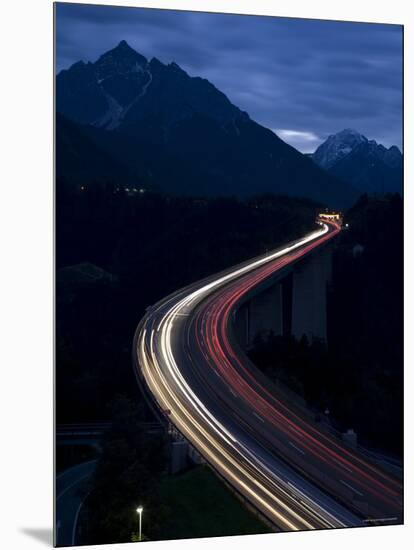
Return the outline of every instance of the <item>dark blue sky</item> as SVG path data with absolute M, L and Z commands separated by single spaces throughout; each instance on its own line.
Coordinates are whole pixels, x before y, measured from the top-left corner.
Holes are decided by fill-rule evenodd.
M 345 128 L 353 128 L 387 146 L 395 144 L 401 148 L 402 134 L 402 27 L 396 25 L 366 24 L 174 11 L 70 4 L 57 4 L 56 13 L 57 48 L 57 69 L 66 68 L 78 60 L 93 61 L 124 39 L 135 49 L 148 58 L 156 57 L 167 64 L 173 60 L 191 75 L 205 77 L 228 96 L 230 100 L 261 124 L 276 131 L 280 137 L 305 153 L 312 151 L 329 135 Z

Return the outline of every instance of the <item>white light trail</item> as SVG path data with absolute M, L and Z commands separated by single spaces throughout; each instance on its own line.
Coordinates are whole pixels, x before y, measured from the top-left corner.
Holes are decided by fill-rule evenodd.
M 146 381 L 162 410 L 171 410 L 171 420 L 182 434 L 189 440 L 206 459 L 213 466 L 275 523 L 290 530 L 309 529 L 322 526 L 329 527 L 342 527 L 346 525 L 303 492 L 300 501 L 292 495 L 290 482 L 271 470 L 221 423 L 197 396 L 186 381 L 177 364 L 172 348 L 174 322 L 189 315 L 189 308 L 194 308 L 200 300 L 212 293 L 215 289 L 320 237 L 329 231 L 327 224 L 321 224 L 321 228 L 292 245 L 265 257 L 253 261 L 202 286 L 176 302 L 169 300 L 157 308 L 152 308 L 147 314 L 147 321 L 161 316 L 155 330 L 147 331 L 145 325 L 138 339 L 137 351 L 141 368 Z M 315 523 L 310 522 L 297 512 L 298 505 L 302 507 Z M 165 313 L 160 312 L 170 301 L 172 305 Z M 149 353 L 145 347 L 149 335 Z

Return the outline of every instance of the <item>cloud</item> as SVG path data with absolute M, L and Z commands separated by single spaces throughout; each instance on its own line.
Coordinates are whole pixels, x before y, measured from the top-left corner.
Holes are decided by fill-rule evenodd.
M 188 12 L 180 11 L 57 3 L 56 14 L 57 68 L 65 68 L 80 59 L 93 61 L 123 39 L 147 58 L 156 57 L 166 63 L 174 61 L 191 75 L 207 78 L 235 104 L 264 126 L 315 135 L 322 139 L 349 126 L 388 146 L 394 144 L 401 146 L 402 136 L 402 26 L 374 24 Z M 286 135 L 283 139 L 290 140 L 293 146 L 307 150 L 313 142 L 302 135 Z
M 277 129 L 272 129 L 280 138 L 294 147 L 300 150 L 305 153 L 310 153 L 314 152 L 317 147 L 324 140 L 311 131 L 301 131 L 288 129 L 284 129 L 276 128 Z

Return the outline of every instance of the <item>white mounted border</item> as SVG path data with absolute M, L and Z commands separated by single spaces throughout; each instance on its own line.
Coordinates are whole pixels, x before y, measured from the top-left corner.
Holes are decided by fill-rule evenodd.
M 1 489 L 2 515 L 1 546 L 7 550 L 45 548 L 51 543 L 52 511 L 52 422 L 53 270 L 52 117 L 53 113 L 52 90 L 52 0 L 9 0 L 1 5 L 1 105 L 2 161 L 0 226 L 1 234 L 1 389 Z M 148 543 L 148 548 L 175 550 L 246 550 L 257 544 L 263 549 L 343 550 L 351 548 L 400 549 L 410 548 L 414 537 L 413 493 L 414 489 L 413 438 L 408 429 L 414 420 L 412 392 L 414 387 L 413 318 L 414 303 L 412 285 L 414 278 L 413 260 L 414 176 L 413 124 L 414 70 L 414 23 L 412 3 L 402 0 L 388 2 L 377 0 L 348 0 L 344 2 L 324 0 L 290 0 L 284 3 L 273 0 L 112 0 L 101 0 L 99 4 L 105 4 L 221 12 L 405 24 L 405 30 L 405 282 L 405 330 L 406 334 L 405 405 L 406 502 L 404 526 L 353 529 L 337 531 L 291 533 Z M 137 546 L 120 544 L 109 546 L 115 550 L 126 550 Z M 105 546 L 88 547 L 102 550 Z

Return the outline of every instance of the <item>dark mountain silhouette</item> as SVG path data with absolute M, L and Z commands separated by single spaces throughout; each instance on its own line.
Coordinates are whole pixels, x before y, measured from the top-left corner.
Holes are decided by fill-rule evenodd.
M 335 206 L 349 205 L 358 195 L 356 191 L 319 168 L 309 159 L 284 142 L 271 131 L 256 123 L 245 113 L 232 104 L 226 96 L 207 80 L 197 77 L 191 77 L 175 63 L 166 65 L 154 58 L 150 62 L 123 41 L 115 48 L 104 54 L 94 63 L 78 62 L 57 75 L 57 111 L 72 121 L 83 135 L 82 143 L 70 144 L 68 139 L 58 141 L 58 173 L 74 172 L 68 164 L 71 158 L 65 149 L 76 148 L 82 163 L 88 163 L 91 144 L 110 159 L 114 159 L 136 177 L 153 180 L 160 190 L 172 194 L 203 195 L 234 195 L 245 196 L 267 191 L 295 196 L 303 196 Z M 94 161 L 99 179 L 102 169 Z M 86 149 L 84 139 L 88 140 Z
M 387 148 L 373 140 L 369 140 L 364 136 L 354 130 L 346 129 L 328 138 L 325 142 L 321 144 L 312 156 L 315 163 L 339 179 L 350 184 L 361 192 L 371 194 L 402 193 L 403 173 L 403 159 L 400 150 L 395 146 Z
M 125 183 L 132 183 L 136 178 L 133 173 L 114 156 L 97 144 L 87 133 L 84 128 L 68 119 L 59 113 L 56 114 L 56 172 L 57 178 L 64 178 L 80 184 L 96 181 L 100 182 L 121 181 Z

